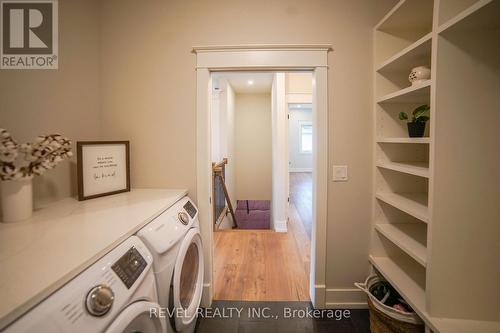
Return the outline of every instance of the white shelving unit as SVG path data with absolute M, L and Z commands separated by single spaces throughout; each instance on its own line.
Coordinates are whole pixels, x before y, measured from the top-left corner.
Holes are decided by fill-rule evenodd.
M 500 151 L 498 147 L 500 136 L 497 126 L 500 121 L 500 0 L 401 0 L 381 21 L 374 29 L 374 117 L 375 121 L 374 152 L 374 208 L 372 242 L 369 260 L 375 271 L 391 283 L 424 321 L 429 331 L 445 333 L 500 333 L 500 298 L 491 296 L 500 295 L 498 259 L 500 255 L 500 213 L 497 208 L 500 204 L 500 186 L 493 185 L 500 177 Z M 430 118 L 424 138 L 410 138 L 406 136 L 406 125 L 397 118 L 399 111 L 409 112 L 423 103 L 430 105 Z M 408 81 L 408 75 L 414 66 L 431 66 L 431 79 L 417 86 L 411 86 Z
M 429 178 L 429 167 L 428 163 L 416 161 L 417 162 L 377 162 L 377 167 L 391 170 L 426 178 Z
M 454 0 L 449 0 L 445 1 L 441 0 L 441 3 L 447 5 L 442 7 L 447 9 L 449 15 L 441 14 L 438 30 L 438 34 L 457 25 L 463 24 L 468 25 L 474 28 L 485 26 L 498 21 L 498 1 L 494 0 L 464 0 L 460 1 Z M 456 16 L 452 17 L 447 20 L 444 20 L 452 13 L 456 13 Z
M 429 100 L 430 96 L 430 88 L 432 83 L 431 79 L 423 83 L 413 86 L 408 87 L 381 97 L 376 102 L 381 104 L 385 103 L 404 104 L 425 103 Z
M 406 299 L 409 304 L 421 317 L 425 316 L 425 291 L 423 287 L 419 283 L 415 281 L 415 277 L 420 272 L 411 270 L 405 269 L 408 263 L 401 259 L 401 262 L 397 262 L 393 259 L 388 257 L 380 257 L 370 256 L 370 261 L 375 268 L 380 272 L 387 281 L 391 283 L 402 296 Z M 413 267 L 410 264 L 409 267 Z
M 396 245 L 399 247 L 420 264 L 425 267 L 427 262 L 426 243 L 427 233 L 427 228 L 417 223 L 382 223 L 375 225 L 375 229 Z
M 407 72 L 408 68 L 413 64 L 422 61 L 431 63 L 430 62 L 431 45 L 432 33 L 429 33 L 423 37 L 379 65 L 376 71 L 381 73 L 386 72 Z M 429 61 L 425 61 L 425 59 L 429 59 Z
M 380 192 L 376 192 L 376 198 L 416 218 L 425 223 L 427 223 L 429 220 L 428 208 L 426 202 L 428 199 L 426 194 L 422 193 L 402 193 Z
M 430 139 L 425 137 L 423 138 L 412 138 L 402 137 L 382 138 L 380 137 L 376 139 L 376 142 L 381 143 L 392 143 L 399 144 L 397 143 L 417 144 L 428 144 L 430 143 Z

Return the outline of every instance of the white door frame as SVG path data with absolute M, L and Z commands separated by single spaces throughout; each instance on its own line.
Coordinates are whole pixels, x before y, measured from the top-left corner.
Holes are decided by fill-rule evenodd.
M 310 294 L 312 304 L 316 308 L 324 308 L 326 292 L 326 250 L 328 159 L 328 105 L 327 54 L 332 50 L 330 45 L 243 45 L 239 46 L 222 46 L 194 47 L 193 51 L 196 55 L 197 88 L 196 139 L 196 178 L 196 195 L 199 212 L 200 227 L 204 248 L 205 272 L 202 306 L 210 307 L 213 297 L 213 239 L 211 185 L 211 97 L 212 91 L 211 72 L 218 71 L 285 71 L 310 70 L 313 74 L 313 123 L 315 127 L 313 134 L 313 144 L 315 148 L 313 152 L 313 220 L 311 239 Z

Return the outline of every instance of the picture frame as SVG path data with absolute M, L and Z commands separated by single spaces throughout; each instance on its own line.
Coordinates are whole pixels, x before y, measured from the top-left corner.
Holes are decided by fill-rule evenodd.
M 77 141 L 77 169 L 78 191 L 78 200 L 81 201 L 130 191 L 130 149 L 129 141 Z

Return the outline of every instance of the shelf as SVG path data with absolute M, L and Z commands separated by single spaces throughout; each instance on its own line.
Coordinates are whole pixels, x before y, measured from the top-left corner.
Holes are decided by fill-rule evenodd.
M 378 167 L 387 169 L 408 174 L 426 178 L 429 178 L 429 169 L 428 162 L 384 162 L 377 162 Z
M 430 142 L 430 138 L 428 137 L 419 138 L 399 137 L 395 137 L 391 138 L 378 138 L 377 141 L 379 143 L 391 143 L 416 144 L 429 144 Z
M 443 24 L 439 26 L 438 33 L 445 33 L 454 30 L 485 29 L 496 28 L 500 28 L 500 2 L 493 0 L 480 0 Z
M 369 259 L 371 263 L 382 275 L 403 297 L 418 315 L 423 318 L 429 317 L 425 311 L 425 291 L 418 283 L 413 280 L 411 276 L 418 276 L 418 272 L 408 272 L 404 270 L 392 259 L 388 257 L 377 257 L 370 255 Z M 410 266 L 405 268 L 412 267 Z
M 413 32 L 413 34 L 418 34 L 423 32 L 427 33 L 432 30 L 433 4 L 433 0 L 402 0 L 379 22 L 375 28 L 377 30 L 392 33 L 401 31 L 408 32 Z
M 431 56 L 432 33 L 429 33 L 414 43 L 382 63 L 378 67 L 376 71 L 380 73 L 389 72 L 406 72 L 409 74 L 412 68 L 422 65 L 429 65 Z
M 402 194 L 394 193 L 384 192 L 380 192 L 376 194 L 377 198 L 382 201 L 397 208 L 402 211 L 428 224 L 429 220 L 427 202 L 428 198 L 426 194 L 422 193 L 400 193 Z
M 439 9 L 438 13 L 437 22 L 438 27 L 445 23 L 456 16 L 476 3 L 481 0 L 459 0 L 461 1 L 453 0 L 439 0 Z
M 427 260 L 427 252 L 425 244 L 427 236 L 425 226 L 419 223 L 400 223 L 396 224 L 386 223 L 381 224 L 376 224 L 375 229 L 400 248 L 406 253 L 420 264 L 425 267 Z
M 421 104 L 429 103 L 430 95 L 430 87 L 433 80 L 428 80 L 423 83 L 415 86 L 411 86 L 406 88 L 384 96 L 378 99 L 376 102 L 380 104 L 385 103 L 389 104 L 404 103 L 423 103 Z
M 425 310 L 425 290 L 411 278 L 419 273 L 403 270 L 393 259 L 386 257 L 376 257 L 370 254 L 369 258 L 370 262 L 377 270 L 403 297 L 414 310 L 425 322 L 433 331 L 443 333 L 474 333 L 478 332 L 485 333 L 496 333 L 500 331 L 500 322 L 495 322 L 481 321 L 431 317 Z M 410 266 L 406 266 L 407 270 Z
M 446 318 L 436 318 L 432 317 L 431 320 L 436 328 L 436 331 L 443 333 L 496 333 L 500 332 L 500 322 L 483 321 L 473 320 L 456 319 Z

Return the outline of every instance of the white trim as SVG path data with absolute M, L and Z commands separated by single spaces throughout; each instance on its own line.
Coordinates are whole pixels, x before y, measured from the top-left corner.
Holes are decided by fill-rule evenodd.
M 192 48 L 192 52 L 197 54 L 203 52 L 219 52 L 249 50 L 259 51 L 266 50 L 300 50 L 327 51 L 333 51 L 331 44 L 240 44 L 238 45 L 226 45 L 204 46 L 195 46 Z
M 326 285 L 324 284 L 314 284 L 312 281 L 310 289 L 310 297 L 314 307 L 317 308 L 322 309 L 326 308 Z M 322 300 L 322 303 L 319 303 L 318 300 Z
M 290 168 L 289 171 L 290 173 L 307 172 L 311 172 L 314 170 L 311 168 Z
M 361 303 L 353 302 L 340 303 L 330 302 L 326 302 L 324 306 L 328 309 L 368 309 L 368 305 L 367 302 L 359 302 Z
M 204 283 L 203 286 L 202 296 L 201 307 L 207 308 L 211 307 L 212 302 L 213 298 L 213 292 L 211 283 Z
M 262 47 L 254 45 L 238 45 L 240 46 L 200 47 L 193 48 L 193 52 L 197 54 L 197 69 L 204 68 L 214 71 L 253 70 L 258 70 L 277 71 L 290 69 L 293 70 L 312 70 L 319 67 L 327 67 L 327 59 L 328 47 L 323 45 L 307 45 L 303 46 L 297 45 L 266 45 Z
M 274 223 L 274 231 L 277 232 L 281 232 L 286 233 L 287 231 L 287 220 L 275 220 Z
M 271 228 L 276 231 L 283 232 L 287 232 L 287 227 L 286 222 L 287 218 L 289 190 L 288 183 L 288 132 L 287 107 L 285 99 L 285 73 L 275 73 L 272 86 L 272 175 Z
M 213 235 L 212 216 L 211 191 L 212 179 L 211 170 L 212 166 L 210 153 L 211 149 L 211 139 L 210 130 L 211 112 L 210 93 L 212 89 L 212 81 L 208 69 L 198 69 L 196 73 L 197 75 L 197 115 L 196 119 L 197 129 L 197 139 L 196 143 L 197 147 L 196 172 L 197 177 L 196 182 L 196 191 L 197 203 L 199 214 L 200 231 L 204 248 L 204 261 L 205 265 L 204 284 L 208 288 L 203 292 L 201 304 L 207 307 L 211 305 L 213 297 L 212 272 L 213 268 Z M 200 198 L 206 198 L 206 200 L 200 200 Z
M 362 291 L 356 288 L 344 288 L 340 289 L 334 288 L 327 288 L 326 291 L 325 304 L 326 308 L 339 309 L 364 309 L 368 307 L 367 305 L 366 294 Z
M 213 235 L 211 193 L 211 163 L 210 154 L 211 144 L 210 125 L 211 105 L 209 100 L 211 95 L 211 71 L 238 71 L 263 70 L 267 71 L 296 70 L 311 70 L 313 74 L 313 123 L 315 127 L 313 134 L 313 203 L 313 220 L 311 246 L 311 264 L 310 291 L 311 301 L 316 308 L 323 308 L 325 304 L 326 256 L 327 195 L 328 173 L 328 89 L 327 70 L 329 45 L 253 45 L 245 46 L 197 47 L 193 49 L 197 56 L 196 68 L 197 72 L 196 154 L 197 158 L 196 167 L 196 195 L 199 212 L 200 227 L 204 248 L 205 270 L 204 290 L 202 304 L 206 306 L 211 304 L 213 293 Z
M 313 169 L 313 187 L 312 191 L 313 207 L 313 211 L 311 239 L 311 265 L 310 290 L 311 302 L 315 307 L 320 308 L 325 307 L 325 292 L 319 293 L 315 285 L 326 285 L 326 250 L 327 220 L 328 182 L 328 91 L 327 67 L 319 67 L 314 70 L 313 75 L 313 126 L 315 126 L 313 133 Z

